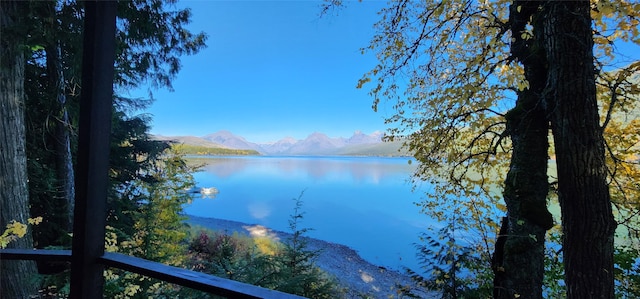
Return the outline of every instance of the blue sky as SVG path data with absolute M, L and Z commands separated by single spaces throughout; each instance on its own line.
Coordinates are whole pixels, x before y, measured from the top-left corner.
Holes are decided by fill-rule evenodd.
M 360 49 L 367 46 L 374 33 L 373 25 L 378 19 L 377 11 L 385 5 L 385 1 L 347 1 L 347 6 L 320 18 L 320 2 L 303 0 L 283 1 L 234 1 L 186 0 L 178 3 L 178 8 L 191 7 L 193 16 L 189 29 L 194 32 L 204 32 L 208 35 L 207 48 L 195 55 L 182 58 L 182 69 L 173 83 L 174 92 L 163 89 L 153 91 L 155 102 L 146 112 L 153 116 L 151 133 L 170 136 L 183 135 L 202 136 L 221 130 L 227 130 L 255 142 L 275 141 L 284 137 L 302 139 L 314 132 L 323 132 L 332 137 L 349 137 L 356 129 L 368 134 L 386 129 L 384 118 L 393 112 L 390 103 L 382 103 L 377 113 L 371 109 L 372 99 L 368 94 L 369 85 L 362 89 L 355 89 L 358 79 L 377 64 L 373 53 L 362 54 Z M 622 51 L 637 58 L 637 47 L 622 45 Z M 147 96 L 145 89 L 131 91 L 131 96 Z
M 146 112 L 153 115 L 152 134 L 201 136 L 221 130 L 227 130 L 255 142 L 275 141 L 286 136 L 302 139 L 314 132 L 323 132 L 332 137 L 349 137 L 356 129 L 368 134 L 384 130 L 384 109 L 376 114 L 371 108 L 372 100 L 366 89 L 356 89 L 357 79 L 376 65 L 375 57 L 370 53 L 363 55 L 359 48 L 366 47 L 373 33 L 373 25 L 377 19 L 377 11 L 384 2 L 350 2 L 347 7 L 320 18 L 320 2 L 310 1 L 181 1 L 177 7 L 190 7 L 194 16 L 188 28 L 195 32 L 203 31 L 208 35 L 207 48 L 195 55 L 182 58 L 182 69 L 173 83 L 174 92 L 163 89 L 153 91 L 155 102 Z M 144 95 L 147 91 L 137 90 L 132 95 Z

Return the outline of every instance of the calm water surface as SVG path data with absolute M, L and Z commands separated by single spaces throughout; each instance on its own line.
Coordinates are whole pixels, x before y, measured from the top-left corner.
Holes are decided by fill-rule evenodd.
M 194 174 L 198 187 L 216 187 L 221 191 L 215 198 L 196 198 L 185 210 L 187 214 L 203 217 L 211 217 L 263 225 L 280 231 L 289 231 L 288 225 L 295 203 L 292 199 L 302 195 L 304 217 L 301 224 L 301 228 L 313 228 L 307 235 L 315 238 L 346 245 L 357 251 L 365 259 L 375 264 L 396 269 L 406 266 L 417 270 L 414 243 L 418 242 L 418 236 L 430 223 L 414 203 L 421 199 L 421 191 L 412 192 L 409 179 L 416 166 L 408 165 L 408 158 L 330 157 L 218 157 L 197 160 L 206 164 L 202 172 Z

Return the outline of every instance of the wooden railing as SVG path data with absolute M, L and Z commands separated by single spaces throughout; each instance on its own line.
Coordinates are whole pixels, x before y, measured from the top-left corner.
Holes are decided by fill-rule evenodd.
M 118 253 L 107 252 L 95 262 L 110 267 L 120 269 L 197 290 L 230 298 L 268 298 L 299 299 L 303 297 L 268 289 L 253 285 L 222 278 L 206 274 L 150 261 Z M 71 250 L 41 250 L 19 249 L 0 249 L 0 260 L 25 260 L 44 261 L 71 262 L 72 253 Z

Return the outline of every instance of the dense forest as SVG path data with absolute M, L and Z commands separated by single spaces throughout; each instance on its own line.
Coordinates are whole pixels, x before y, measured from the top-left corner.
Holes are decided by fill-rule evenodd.
M 176 150 L 186 155 L 213 155 L 217 156 L 222 155 L 260 155 L 260 153 L 254 150 L 232 149 L 216 147 L 210 147 L 193 145 L 185 144 L 172 144 L 171 147 Z
M 376 53 L 379 63 L 357 83 L 360 88 L 370 86 L 375 110 L 381 101 L 395 102 L 395 113 L 387 119 L 387 141 L 401 140 L 420 164 L 414 182 L 429 182 L 435 187 L 418 206 L 426 214 L 439 220 L 443 225 L 425 233 L 417 250 L 424 263 L 424 273 L 411 272 L 416 281 L 448 298 L 629 298 L 640 297 L 640 179 L 639 60 L 619 60 L 618 45 L 639 46 L 640 4 L 626 1 L 478 1 L 450 0 L 420 3 L 405 1 L 390 2 L 381 12 L 371 44 L 362 50 Z M 180 57 L 196 54 L 206 46 L 207 34 L 188 30 L 190 10 L 175 8 L 175 0 L 138 0 L 117 2 L 115 69 L 111 132 L 106 243 L 109 250 L 315 298 L 333 298 L 340 295 L 334 280 L 312 265 L 316 252 L 307 252 L 298 223 L 303 214 L 298 203 L 290 221 L 295 238 L 286 244 L 261 244 L 235 236 L 190 230 L 183 222 L 182 206 L 191 199 L 186 191 L 194 186 L 193 169 L 185 160 L 184 154 L 225 154 L 201 148 L 176 145 L 150 138 L 150 117 L 143 113 L 153 100 L 126 97 L 127 90 L 148 86 L 169 88 L 180 70 Z M 0 113 L 0 225 L 7 228 L 2 235 L 2 247 L 67 249 L 71 246 L 74 202 L 74 169 L 77 153 L 84 6 L 80 1 L 3 1 L 0 7 L 1 44 Z M 68 264 L 50 262 L 2 261 L 1 298 L 66 297 L 69 291 Z M 105 298 L 189 297 L 204 298 L 208 295 L 122 271 L 110 270 L 105 273 Z M 346 4 L 341 1 L 325 1 L 325 14 Z M 410 289 L 398 296 L 412 296 Z

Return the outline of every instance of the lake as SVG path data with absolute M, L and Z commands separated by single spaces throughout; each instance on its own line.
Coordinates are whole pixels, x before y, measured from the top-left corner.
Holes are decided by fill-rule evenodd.
M 289 232 L 288 221 L 295 205 L 294 199 L 302 195 L 304 217 L 299 228 L 311 228 L 307 236 L 348 246 L 356 250 L 366 260 L 374 264 L 399 270 L 404 266 L 417 270 L 418 266 L 414 244 L 419 241 L 419 234 L 432 222 L 424 215 L 419 213 L 419 209 L 414 203 L 420 201 L 422 192 L 412 192 L 410 177 L 416 166 L 408 164 L 408 158 L 346 157 L 244 157 L 224 157 L 198 158 L 198 162 L 207 163 L 202 170 L 194 175 L 198 187 L 216 187 L 220 192 L 213 198 L 196 196 L 192 204 L 184 207 L 187 214 L 203 217 L 211 217 L 261 225 L 277 230 Z

